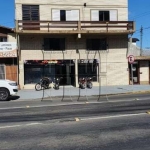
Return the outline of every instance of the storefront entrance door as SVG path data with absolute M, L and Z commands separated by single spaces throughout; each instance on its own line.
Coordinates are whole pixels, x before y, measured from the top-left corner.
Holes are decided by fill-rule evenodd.
M 60 80 L 60 85 L 73 85 L 74 87 L 75 83 L 75 65 L 69 65 L 68 64 L 61 66 L 62 65 L 58 65 L 56 68 L 56 76 L 61 77 L 62 77 L 61 82 Z

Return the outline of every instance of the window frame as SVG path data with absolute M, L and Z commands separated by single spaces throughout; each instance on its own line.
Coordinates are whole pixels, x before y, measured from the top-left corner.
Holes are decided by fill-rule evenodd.
M 39 5 L 24 5 L 23 3 L 22 8 L 22 20 L 23 20 L 26 21 L 24 20 L 31 21 L 39 21 L 40 20 Z
M 99 51 L 106 50 L 107 50 L 107 39 L 105 38 L 88 38 L 90 39 L 86 39 L 86 50 L 89 51 L 94 51 L 101 50 Z M 104 46 L 103 44 L 104 41 Z
M 105 10 L 95 9 L 91 9 L 90 18 L 91 21 L 118 21 L 118 10 L 116 9 Z M 106 15 L 104 14 L 108 13 L 108 18 L 106 18 Z M 100 18 L 100 13 L 103 13 L 101 15 L 103 16 L 101 17 Z
M 110 21 L 110 11 L 100 11 L 99 9 L 99 21 Z M 101 13 L 101 14 L 100 15 L 100 13 Z M 101 17 L 101 15 L 102 15 L 102 16 Z M 108 15 L 108 16 L 107 17 L 107 15 Z
M 66 47 L 66 39 L 64 38 L 45 38 L 43 39 L 44 51 L 65 51 Z
M 80 19 L 80 10 L 78 9 L 69 9 L 71 10 L 65 9 L 67 10 L 61 9 L 52 9 L 52 12 L 51 10 L 52 16 L 51 14 L 52 18 L 51 17 L 52 21 L 79 21 Z M 72 12 L 69 14 L 67 14 L 68 12 Z M 71 15 L 74 14 L 74 16 Z M 69 19 L 68 17 L 69 15 Z M 62 14 L 63 13 L 65 14 Z

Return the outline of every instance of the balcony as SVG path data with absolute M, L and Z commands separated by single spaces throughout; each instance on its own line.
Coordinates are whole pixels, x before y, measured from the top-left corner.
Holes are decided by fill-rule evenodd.
M 17 20 L 16 23 L 16 33 L 21 34 L 26 33 L 51 34 L 131 34 L 135 32 L 135 23 L 132 21 L 108 21 L 110 22 L 102 21 L 29 21 Z

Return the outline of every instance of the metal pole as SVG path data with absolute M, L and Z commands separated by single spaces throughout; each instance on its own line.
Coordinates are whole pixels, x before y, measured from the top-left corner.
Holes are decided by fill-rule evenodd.
M 141 33 L 140 37 L 141 35 L 141 40 L 140 43 L 141 41 L 140 46 L 140 56 L 142 56 L 142 43 L 143 31 L 143 27 L 141 25 L 140 35 Z
M 133 90 L 133 83 L 134 85 L 133 80 L 133 64 L 131 62 L 131 73 L 132 85 L 132 92 Z

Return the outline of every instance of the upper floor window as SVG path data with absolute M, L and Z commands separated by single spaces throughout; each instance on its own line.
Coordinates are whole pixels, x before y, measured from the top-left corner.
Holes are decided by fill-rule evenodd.
M 109 11 L 99 11 L 99 21 L 109 21 L 110 20 Z
M 55 21 L 78 21 L 79 19 L 79 10 L 64 10 L 52 9 L 52 20 Z
M 65 50 L 65 38 L 44 38 L 44 49 L 45 51 L 52 50 Z
M 102 11 L 100 10 L 91 10 L 91 21 L 117 21 L 117 10 Z
M 88 39 L 86 40 L 87 50 L 107 50 L 107 43 L 106 39 Z
M 7 42 L 7 37 L 0 37 L 0 42 Z
M 34 21 L 38 21 L 39 19 L 39 5 L 22 5 L 22 20 Z

